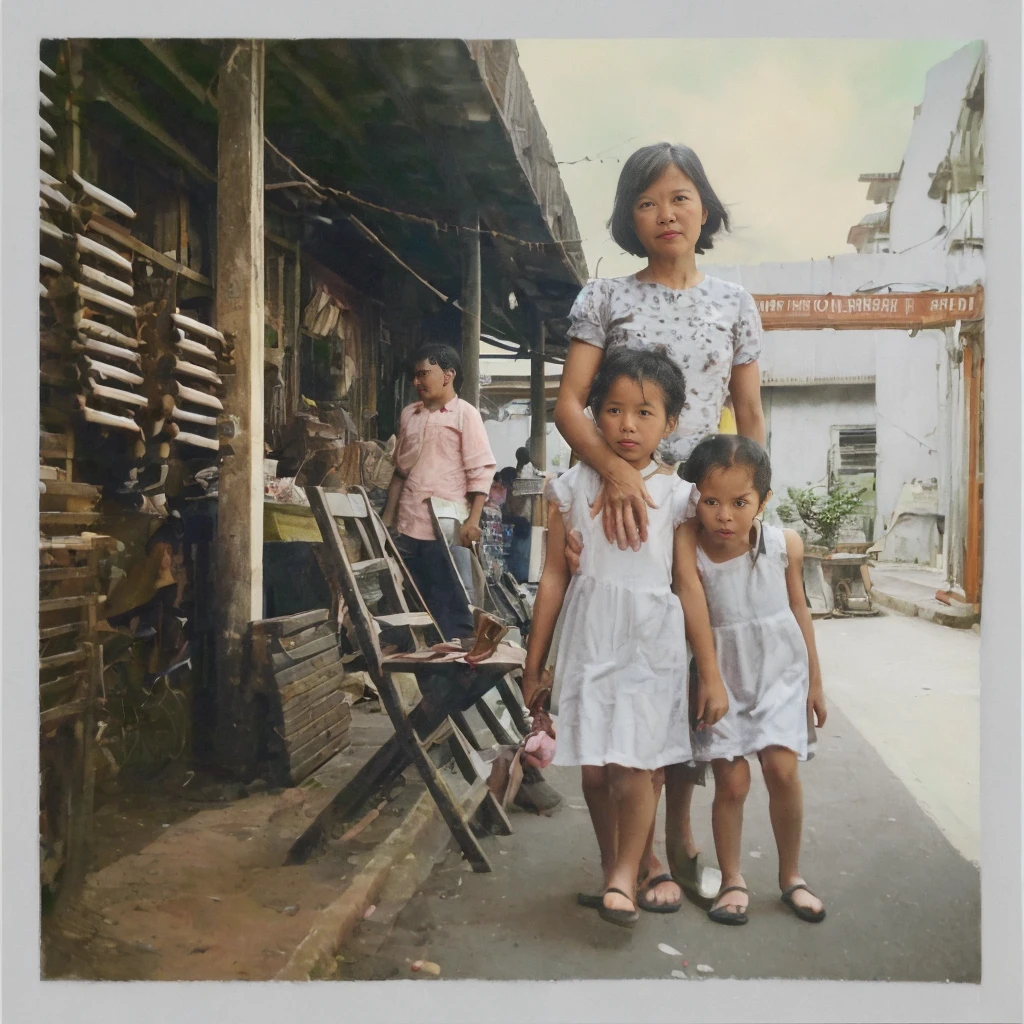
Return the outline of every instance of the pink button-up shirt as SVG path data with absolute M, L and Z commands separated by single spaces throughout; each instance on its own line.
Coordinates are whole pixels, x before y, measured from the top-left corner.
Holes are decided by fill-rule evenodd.
M 488 493 L 496 470 L 496 462 L 480 415 L 476 407 L 456 397 L 440 409 L 431 411 L 418 402 L 408 406 L 402 411 L 395 454 L 395 466 L 406 478 L 398 506 L 397 527 L 400 534 L 416 539 L 431 540 L 436 538 L 427 502 L 432 497 L 464 502 L 469 494 Z

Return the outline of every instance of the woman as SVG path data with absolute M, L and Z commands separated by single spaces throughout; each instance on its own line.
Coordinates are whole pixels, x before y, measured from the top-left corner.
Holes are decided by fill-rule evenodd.
M 641 272 L 621 278 L 589 280 L 571 310 L 570 343 L 555 411 L 556 427 L 580 458 L 600 474 L 604 484 L 591 514 L 601 513 L 607 542 L 637 550 L 647 538 L 647 507 L 655 507 L 639 472 L 611 449 L 587 413 L 590 388 L 608 348 L 664 348 L 682 370 L 687 382 L 687 397 L 676 429 L 661 447 L 662 458 L 682 464 L 703 437 L 716 431 L 727 397 L 731 398 L 737 432 L 766 444 L 759 375 L 761 324 L 753 299 L 742 287 L 701 273 L 695 257 L 712 248 L 714 235 L 729 226 L 728 214 L 712 188 L 697 155 L 689 147 L 662 143 L 640 148 L 624 163 L 609 224 L 613 239 L 628 253 L 647 259 Z M 700 886 L 701 864 L 689 821 L 693 786 L 704 776 L 679 764 L 666 767 L 666 844 L 671 873 L 666 873 L 653 852 L 653 828 L 642 868 L 648 879 L 642 906 L 661 912 L 679 909 L 681 885 L 690 894 L 706 900 Z M 584 795 L 602 811 L 612 802 L 609 794 L 596 791 Z M 571 535 L 567 555 L 574 569 L 581 546 L 580 539 Z

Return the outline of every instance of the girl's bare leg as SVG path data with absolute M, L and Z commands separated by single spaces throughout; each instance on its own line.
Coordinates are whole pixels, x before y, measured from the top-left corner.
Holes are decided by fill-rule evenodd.
M 712 764 L 715 780 L 715 792 L 712 813 L 712 823 L 716 852 L 722 876 L 722 888 L 745 885 L 740 869 L 743 813 L 744 805 L 750 786 L 750 768 L 745 758 L 738 758 L 732 761 L 721 759 L 714 760 Z M 746 909 L 748 898 L 746 894 L 734 891 L 726 894 L 715 902 L 715 907 L 734 907 L 737 911 Z
M 614 765 L 608 765 L 608 774 L 612 796 L 617 812 L 617 844 L 615 861 L 608 885 L 632 895 L 635 891 L 641 861 L 656 809 L 650 771 Z M 604 904 L 609 909 L 630 911 L 636 909 L 633 899 L 609 892 L 604 898 Z
M 695 784 L 693 780 L 693 770 L 683 763 L 665 766 L 665 787 L 666 807 L 665 830 L 666 851 L 670 865 L 687 858 L 691 860 L 699 852 L 694 839 L 691 824 L 691 807 Z
M 802 832 L 803 805 L 802 786 L 799 776 L 797 754 L 791 750 L 780 747 L 771 747 L 759 753 L 763 774 L 769 795 L 769 811 L 778 851 L 780 889 L 784 891 L 794 884 L 803 880 L 799 870 L 799 860 Z M 816 913 L 823 908 L 823 902 L 806 890 L 796 890 L 792 895 L 793 902 Z
M 617 833 L 617 813 L 609 782 L 607 766 L 583 765 L 582 770 L 582 787 L 599 847 L 603 876 L 603 884 L 605 888 L 610 884 L 610 879 L 616 857 Z
M 667 872 L 664 865 L 654 850 L 655 820 L 653 817 L 648 835 L 647 842 L 641 862 L 641 870 L 646 878 L 655 878 Z M 648 890 L 646 898 L 648 902 L 660 904 L 678 903 L 681 899 L 682 893 L 677 883 L 670 880 L 659 883 Z M 665 779 L 665 769 L 656 769 L 651 776 L 654 795 L 655 818 Z

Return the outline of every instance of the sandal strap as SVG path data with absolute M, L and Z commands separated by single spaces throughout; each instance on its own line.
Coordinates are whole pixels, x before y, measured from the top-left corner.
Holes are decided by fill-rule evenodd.
M 605 890 L 603 895 L 606 895 L 608 893 L 614 893 L 620 895 L 629 900 L 633 903 L 633 898 L 628 894 L 620 889 L 614 887 L 610 887 Z
M 649 890 L 663 883 L 675 881 L 670 873 L 664 873 L 652 878 L 645 878 L 643 884 L 644 889 Z
M 797 882 L 782 892 L 782 898 L 791 897 L 794 892 L 800 890 L 804 890 L 817 898 L 805 882 Z
M 745 893 L 745 894 L 749 895 L 749 890 L 743 886 L 733 885 L 720 890 L 716 898 L 716 902 L 722 896 L 733 891 Z

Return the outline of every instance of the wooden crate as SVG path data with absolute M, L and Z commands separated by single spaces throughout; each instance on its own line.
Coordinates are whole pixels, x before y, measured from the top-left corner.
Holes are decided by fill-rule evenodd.
M 262 746 L 266 752 L 271 776 L 282 785 L 296 785 L 350 744 L 351 707 L 342 683 L 345 675 L 339 634 L 326 608 L 311 611 L 254 622 L 251 628 L 251 664 L 250 683 L 267 720 L 262 725 Z

